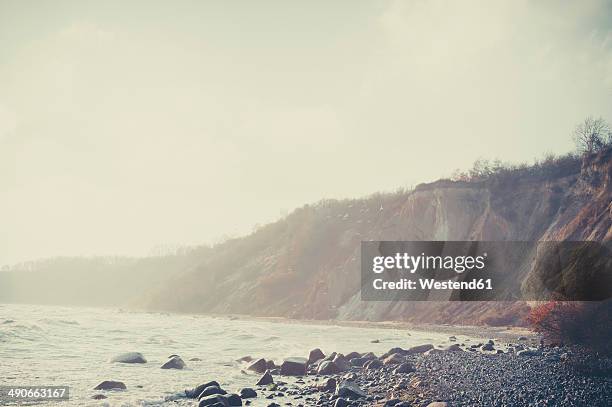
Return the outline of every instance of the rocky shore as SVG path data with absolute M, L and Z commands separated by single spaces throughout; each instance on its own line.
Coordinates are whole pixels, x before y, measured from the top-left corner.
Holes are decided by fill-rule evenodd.
M 351 352 L 345 355 L 333 352 L 326 355 L 319 349 L 312 350 L 307 357 L 288 358 L 281 362 L 246 356 L 238 360 L 243 366 L 243 373 L 253 375 L 253 386 L 239 389 L 224 389 L 219 378 L 201 383 L 170 400 L 180 405 L 223 407 L 250 405 L 271 407 L 288 406 L 363 406 L 396 407 L 417 406 L 421 407 L 478 406 L 612 406 L 612 359 L 590 355 L 579 350 L 565 347 L 545 347 L 523 338 L 514 343 L 497 343 L 492 340 L 481 343 L 460 342 L 450 336 L 451 346 L 425 344 L 405 349 L 396 347 L 381 355 Z M 175 362 L 179 355 L 171 355 L 170 364 L 175 368 L 181 369 L 183 364 Z

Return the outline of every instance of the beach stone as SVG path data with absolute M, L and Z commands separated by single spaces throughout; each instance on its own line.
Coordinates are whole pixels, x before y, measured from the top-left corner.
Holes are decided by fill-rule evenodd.
M 464 351 L 459 344 L 452 344 L 447 347 L 443 348 L 443 351 L 452 352 L 462 352 Z
M 198 396 L 199 399 L 212 395 L 223 395 L 227 394 L 227 392 L 218 386 L 213 385 L 205 388 Z
M 542 353 L 538 350 L 532 349 L 527 349 L 517 352 L 518 357 L 519 356 L 528 357 L 538 356 Z
M 346 400 L 342 398 L 337 398 L 333 406 L 334 407 L 345 407 L 349 406 L 349 402 Z
M 349 361 L 354 358 L 357 358 L 361 357 L 361 354 L 357 352 L 350 352 L 344 357 Z
M 218 407 L 216 406 L 229 407 L 229 403 L 225 397 L 221 395 L 216 394 L 214 395 L 207 396 L 205 397 L 200 399 L 198 406 L 199 407 L 209 406 L 213 406 Z
M 406 354 L 406 350 L 403 349 L 399 347 L 394 347 L 381 356 L 381 359 L 385 359 L 390 356 L 394 354 Z
M 361 357 L 365 359 L 377 359 L 377 357 L 374 353 L 370 352 L 368 352 L 361 355 Z
M 265 373 L 259 380 L 256 384 L 257 385 L 266 385 L 270 384 L 274 382 L 273 378 L 269 371 L 266 371 Z
M 277 367 L 273 360 L 268 360 L 266 363 L 266 369 L 268 370 L 272 370 L 276 368 L 278 368 Z
M 250 388 L 244 388 L 240 390 L 240 397 L 243 399 L 253 398 L 257 397 L 257 393 L 254 389 Z
M 444 402 L 432 402 L 427 405 L 427 407 L 449 407 L 448 403 Z
M 315 348 L 309 352 L 308 362 L 308 366 L 320 360 L 325 358 L 325 354 L 319 348 Z
M 405 362 L 401 364 L 394 370 L 394 373 L 398 373 L 405 374 L 410 373 L 415 371 L 415 370 L 414 366 L 410 363 L 409 362 Z
M 481 348 L 481 350 L 486 351 L 491 351 L 495 350 L 493 344 L 489 342 L 490 343 L 484 344 Z
M 367 395 L 355 382 L 351 381 L 345 381 L 339 385 L 336 391 L 337 396 L 342 398 L 355 399 L 363 398 L 367 396 Z
M 350 364 L 348 360 L 341 354 L 337 354 L 333 361 L 334 364 L 338 367 L 339 371 L 345 371 L 350 369 Z
M 366 369 L 370 370 L 374 369 L 378 369 L 382 368 L 383 364 L 380 360 L 376 359 L 372 359 L 364 364 L 363 367 Z
M 401 364 L 406 359 L 402 355 L 398 353 L 394 353 L 384 359 L 383 364 L 386 365 L 390 365 Z
M 319 391 L 330 392 L 332 393 L 336 391 L 337 383 L 336 379 L 332 378 L 328 378 L 325 382 L 317 387 Z
M 306 374 L 307 359 L 298 357 L 294 357 L 285 359 L 281 366 L 280 374 L 287 376 L 302 376 Z
M 161 369 L 182 369 L 186 366 L 184 361 L 178 356 L 174 356 L 169 360 L 161 366 Z
M 329 375 L 339 373 L 339 369 L 336 364 L 332 361 L 323 361 L 319 366 L 317 370 L 317 374 L 324 375 Z
M 144 357 L 141 353 L 137 352 L 127 352 L 129 353 L 124 353 L 116 356 L 111 359 L 112 364 L 113 363 L 147 363 L 146 359 Z
M 93 396 L 92 395 L 92 399 L 97 400 L 105 399 L 108 397 L 102 394 L 97 394 Z
M 350 364 L 353 366 L 360 367 L 364 366 L 364 364 L 370 360 L 372 359 L 368 359 L 359 357 L 358 358 L 354 358 L 350 359 Z
M 244 356 L 236 360 L 238 362 L 249 362 L 253 361 L 253 358 L 249 355 L 245 356 Z
M 191 390 L 187 390 L 185 391 L 186 397 L 191 398 L 198 398 L 203 391 L 208 387 L 213 386 L 220 387 L 219 383 L 218 382 L 213 380 L 202 384 L 198 386 Z
M 188 360 L 190 361 L 202 361 L 202 359 L 195 357 L 190 359 Z
M 406 354 L 417 354 L 424 353 L 435 347 L 431 344 L 423 344 L 425 345 L 420 345 L 412 347 L 407 350 L 406 349 Z
M 262 373 L 266 372 L 267 368 L 267 363 L 265 359 L 261 358 L 260 358 L 247 367 L 247 371 L 248 370 L 254 371 L 258 373 Z
M 226 399 L 229 405 L 230 406 L 235 407 L 242 406 L 242 401 L 241 397 L 237 394 L 236 394 L 232 393 L 234 394 L 229 394 L 225 396 Z
M 116 381 L 103 381 L 94 388 L 94 390 L 124 390 L 126 389 L 126 385 L 122 382 Z

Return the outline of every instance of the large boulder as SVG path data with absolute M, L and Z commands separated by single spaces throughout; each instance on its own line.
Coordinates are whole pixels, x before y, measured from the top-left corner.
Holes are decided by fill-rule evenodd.
M 350 352 L 345 356 L 348 361 L 349 359 L 349 361 L 354 358 L 358 358 L 361 357 L 361 354 L 357 352 Z
M 302 376 L 306 374 L 307 361 L 308 360 L 304 358 L 294 357 L 285 359 L 281 366 L 280 374 L 287 376 Z
M 317 386 L 318 391 L 333 393 L 336 391 L 337 383 L 336 379 L 332 378 L 328 378 L 325 382 Z
M 161 366 L 161 369 L 183 369 L 186 365 L 185 363 L 180 356 L 175 356 L 173 357 L 172 357 L 165 363 Z
M 211 395 L 200 399 L 198 406 L 199 407 L 211 406 L 220 407 L 230 407 L 230 405 L 227 399 L 222 395 Z
M 400 364 L 405 361 L 405 357 L 401 355 L 403 354 L 397 353 L 395 353 L 390 355 L 383 360 L 383 364 L 386 365 L 395 365 Z
M 116 356 L 109 360 L 113 363 L 147 363 L 147 361 L 141 353 L 137 352 L 127 352 L 129 353 L 124 353 Z
M 126 385 L 122 382 L 116 381 L 103 381 L 94 388 L 94 390 L 124 390 L 126 389 Z
M 381 356 L 381 359 L 385 359 L 390 356 L 396 354 L 406 355 L 407 351 L 399 347 L 394 347 L 396 348 L 392 348 L 387 352 Z
M 248 370 L 254 371 L 258 373 L 262 373 L 266 372 L 267 368 L 267 363 L 265 359 L 261 358 L 260 358 L 247 367 L 247 371 Z
M 250 388 L 244 388 L 240 390 L 240 397 L 243 399 L 253 398 L 257 397 L 257 393 L 254 389 Z
M 405 374 L 410 373 L 415 371 L 415 370 L 414 366 L 410 363 L 409 362 L 405 362 L 401 364 L 394 370 L 394 373 Z
M 237 394 L 232 393 L 234 394 L 229 394 L 225 396 L 226 399 L 230 407 L 239 407 L 243 405 L 241 397 Z
M 351 366 L 362 367 L 367 362 L 372 359 L 361 358 L 363 357 L 356 357 L 358 358 L 354 358 L 350 359 L 350 362 Z
M 355 382 L 351 381 L 345 381 L 339 385 L 336 391 L 336 395 L 341 398 L 352 399 L 352 400 L 366 397 L 367 395 Z
M 199 399 L 213 395 L 223 395 L 227 394 L 227 392 L 218 386 L 212 385 L 211 385 L 202 390 L 202 391 L 198 396 Z
M 325 358 L 325 354 L 318 348 L 317 348 L 310 351 L 308 359 L 308 365 L 310 365 L 320 360 Z
M 423 344 L 425 345 L 420 345 L 412 347 L 405 351 L 406 354 L 417 354 L 424 353 L 435 347 L 431 344 Z
M 340 370 L 336 364 L 332 361 L 324 361 L 319 364 L 319 366 L 317 370 L 317 374 L 324 375 L 330 375 L 335 374 L 340 372 Z
M 256 384 L 257 385 L 266 385 L 270 384 L 274 382 L 273 378 L 270 372 L 268 371 L 265 372 L 265 373 L 259 380 Z
M 372 359 L 365 363 L 363 366 L 365 369 L 370 370 L 378 369 L 382 368 L 383 364 L 380 360 L 376 359 Z
M 495 349 L 493 343 L 489 342 L 485 344 L 481 347 L 482 352 L 483 351 L 494 351 Z
M 219 383 L 218 382 L 213 380 L 199 385 L 193 389 L 189 390 L 185 390 L 185 393 L 186 397 L 191 398 L 198 398 L 203 391 L 208 387 L 213 386 L 220 387 Z
M 340 371 L 344 371 L 349 370 L 351 366 L 348 360 L 341 354 L 337 354 L 333 360 L 334 364 L 337 366 Z

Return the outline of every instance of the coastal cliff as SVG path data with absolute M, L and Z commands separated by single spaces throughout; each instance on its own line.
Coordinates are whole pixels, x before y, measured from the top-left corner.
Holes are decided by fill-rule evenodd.
M 417 186 L 414 190 L 345 201 L 324 201 L 298 209 L 285 218 L 264 227 L 246 237 L 231 240 L 217 246 L 197 265 L 175 276 L 146 301 L 149 308 L 169 311 L 227 313 L 314 319 L 366 320 L 400 320 L 414 322 L 465 324 L 520 324 L 529 308 L 524 302 L 498 303 L 364 302 L 360 300 L 360 242 L 364 240 L 478 240 L 495 241 L 522 240 L 526 241 L 573 240 L 609 241 L 612 236 L 612 148 L 596 154 L 564 160 L 540 168 L 528 167 L 470 180 L 445 180 Z M 522 282 L 525 290 L 537 290 L 538 276 L 518 272 L 515 278 Z

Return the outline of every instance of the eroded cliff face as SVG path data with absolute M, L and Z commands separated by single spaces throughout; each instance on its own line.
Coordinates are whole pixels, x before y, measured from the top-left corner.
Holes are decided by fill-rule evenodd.
M 609 241 L 612 237 L 612 149 L 583 160 L 575 169 L 544 177 L 524 176 L 469 182 L 442 181 L 417 187 L 414 191 L 347 201 L 327 201 L 299 209 L 281 221 L 268 225 L 251 235 L 219 245 L 198 265 L 169 281 L 147 302 L 150 308 L 174 311 L 228 313 L 320 319 L 401 320 L 416 322 L 478 324 L 520 324 L 529 307 L 522 303 L 498 303 L 364 302 L 360 300 L 360 241 L 365 240 L 582 240 Z M 516 277 L 527 289 L 538 290 L 536 277 L 518 271 Z

